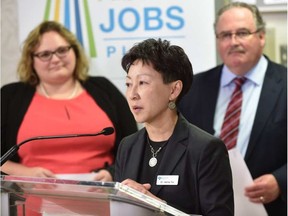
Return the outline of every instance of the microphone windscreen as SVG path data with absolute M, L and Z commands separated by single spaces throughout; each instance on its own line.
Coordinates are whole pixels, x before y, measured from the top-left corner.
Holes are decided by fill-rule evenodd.
M 103 131 L 103 135 L 109 135 L 113 133 L 114 132 L 114 128 L 110 127 L 106 127 L 108 128 L 104 128 Z

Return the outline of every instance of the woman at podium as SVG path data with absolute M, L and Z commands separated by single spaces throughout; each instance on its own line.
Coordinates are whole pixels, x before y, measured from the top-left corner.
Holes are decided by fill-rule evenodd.
M 220 216 L 234 216 L 234 206 L 231 170 L 227 150 L 223 142 L 188 122 L 177 110 L 177 105 L 192 84 L 193 76 L 192 66 L 182 47 L 172 45 L 166 40 L 147 39 L 135 45 L 122 57 L 122 66 L 126 73 L 126 98 L 136 121 L 145 125 L 141 130 L 123 139 L 120 144 L 117 155 L 115 169 L 115 180 L 145 194 L 164 201 L 168 204 L 188 214 L 194 214 Z

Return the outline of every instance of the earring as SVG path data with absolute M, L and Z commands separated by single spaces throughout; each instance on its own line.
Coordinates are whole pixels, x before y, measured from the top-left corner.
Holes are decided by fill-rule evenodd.
M 168 107 L 170 110 L 174 110 L 176 107 L 176 105 L 174 101 L 169 101 L 168 106 Z

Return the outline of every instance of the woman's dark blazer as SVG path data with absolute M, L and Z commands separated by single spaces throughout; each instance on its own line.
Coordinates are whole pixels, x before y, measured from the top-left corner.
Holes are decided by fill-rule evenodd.
M 234 215 L 234 205 L 232 183 L 232 177 L 228 154 L 225 146 L 223 142 L 186 121 L 180 114 L 179 118 L 173 133 L 168 143 L 150 191 L 158 197 L 166 201 L 170 205 L 189 214 L 195 214 L 219 216 L 223 216 Z M 147 133 L 145 127 L 138 132 L 123 139 L 119 146 L 116 160 L 115 171 L 115 180 L 120 182 L 128 178 L 139 182 L 139 172 L 144 153 Z M 179 175 L 179 181 L 177 186 L 162 186 L 156 185 L 156 179 L 158 175 Z

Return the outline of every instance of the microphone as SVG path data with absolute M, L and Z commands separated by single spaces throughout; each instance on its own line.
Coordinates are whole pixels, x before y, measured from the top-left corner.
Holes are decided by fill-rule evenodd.
M 114 132 L 114 128 L 112 127 L 106 127 L 101 131 L 96 133 L 88 134 L 71 134 L 61 135 L 43 136 L 39 136 L 30 138 L 25 140 L 20 143 L 15 145 L 11 148 L 1 157 L 0 161 L 1 166 L 9 159 L 16 154 L 16 153 L 22 145 L 28 142 L 36 140 L 54 139 L 63 138 L 81 137 L 96 136 L 100 135 L 104 135 L 106 136 L 111 134 Z

